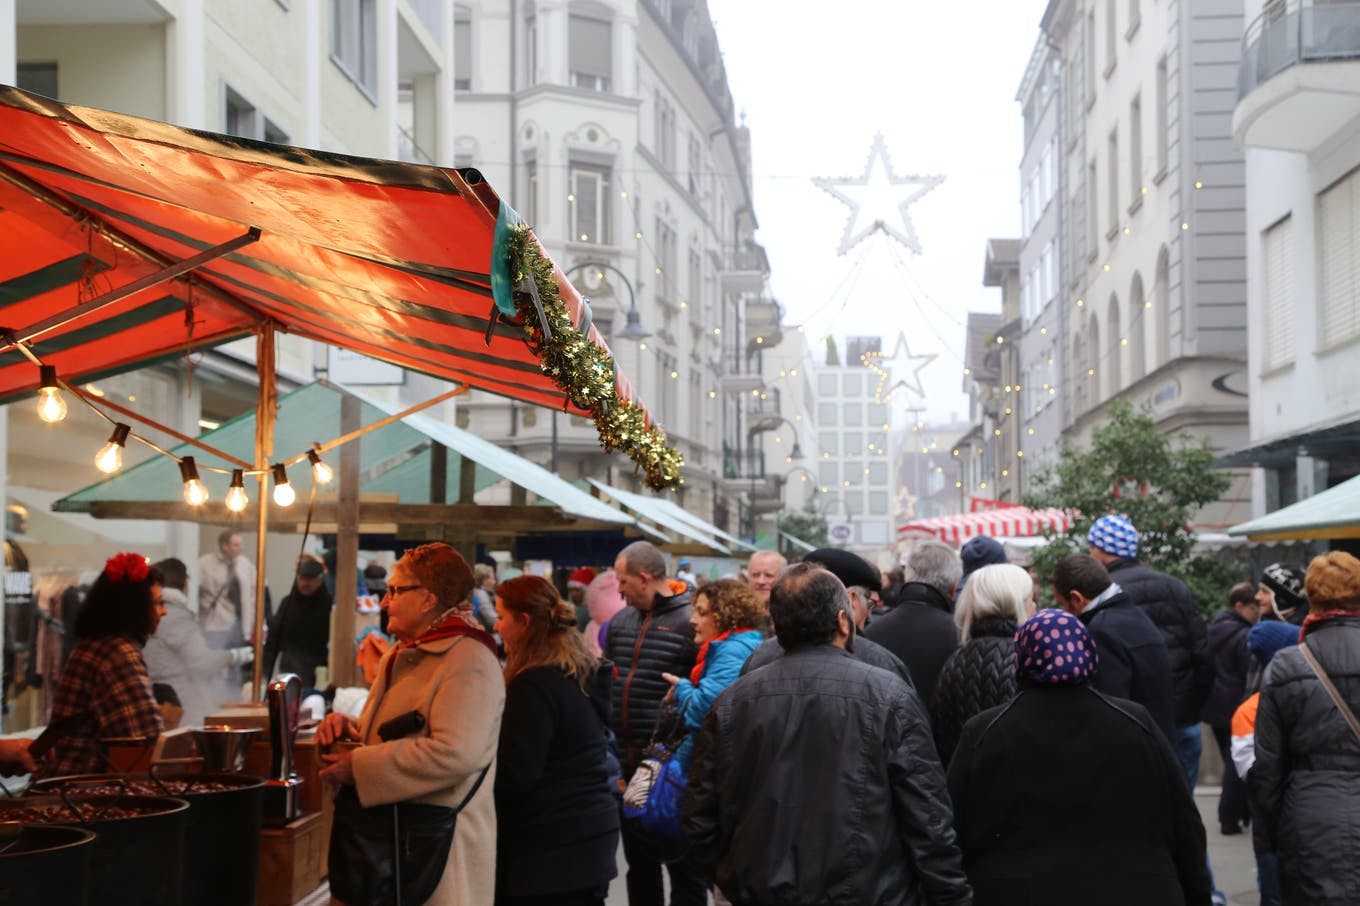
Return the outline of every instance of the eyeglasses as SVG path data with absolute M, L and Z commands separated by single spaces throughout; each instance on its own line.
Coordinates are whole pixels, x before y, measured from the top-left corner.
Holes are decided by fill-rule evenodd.
M 420 584 L 411 584 L 409 585 L 388 585 L 383 598 L 394 597 L 409 591 L 425 588 Z

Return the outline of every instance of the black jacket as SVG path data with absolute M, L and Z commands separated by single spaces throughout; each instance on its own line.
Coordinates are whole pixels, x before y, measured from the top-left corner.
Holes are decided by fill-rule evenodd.
M 558 666 L 525 668 L 507 684 L 497 760 L 495 791 L 497 819 L 497 897 L 537 896 L 606 886 L 615 875 L 620 816 L 606 769 L 606 735 L 613 664 L 604 663 L 587 693 Z
M 969 892 L 954 841 L 951 810 L 921 699 L 897 677 L 862 663 L 837 647 L 822 645 L 794 650 L 735 682 L 715 700 L 698 738 L 684 809 L 684 829 L 691 843 L 690 861 L 711 876 L 733 904 L 843 904 L 887 906 L 969 903 Z
M 1201 711 L 1200 719 L 1217 729 L 1230 728 L 1233 715 L 1243 699 L 1247 676 L 1253 659 L 1247 647 L 1247 634 L 1252 625 L 1230 607 L 1215 615 L 1208 625 L 1208 646 L 1215 673 L 1211 691 Z
M 1135 703 L 1103 696 L 1088 685 L 1048 687 L 1024 682 L 1018 695 L 1008 704 L 982 712 L 966 724 L 948 774 L 959 841 L 976 906 L 1209 906 L 1212 888 L 1206 866 L 1206 834 L 1174 752 L 1145 709 Z
M 1080 615 L 1097 648 L 1099 663 L 1093 683 L 1096 689 L 1110 696 L 1132 700 L 1148 710 L 1169 741 L 1175 739 L 1176 728 L 1171 673 L 1166 643 L 1147 615 L 1120 591 L 1094 609 L 1089 608 Z
M 617 665 L 618 675 L 612 694 L 612 722 L 625 778 L 631 777 L 650 741 L 660 704 L 672 687 L 662 677 L 663 672 L 687 678 L 695 662 L 697 651 L 690 622 L 690 588 L 679 580 L 670 580 L 673 597 L 656 596 L 651 611 L 644 612 L 631 605 L 618 612 L 610 622 L 603 651 L 605 658 Z
M 890 651 L 905 663 L 924 703 L 932 700 L 938 675 L 945 661 L 958 647 L 958 632 L 953 620 L 951 601 L 935 587 L 919 582 L 910 581 L 904 584 L 896 606 L 888 613 L 876 617 L 863 634 Z
M 855 658 L 871 666 L 886 670 L 902 679 L 909 686 L 915 687 L 910 674 L 902 660 L 882 646 L 863 636 L 855 638 L 853 654 Z M 772 662 L 784 654 L 784 650 L 775 637 L 771 637 L 762 642 L 746 661 L 740 672 L 741 676 Z
M 1011 619 L 991 617 L 977 620 L 972 624 L 968 641 L 951 655 L 941 670 L 931 707 L 934 736 L 941 763 L 948 767 L 964 724 L 983 710 L 1008 702 L 1016 693 L 1016 664 L 1014 641 L 1017 624 Z
M 316 667 L 327 665 L 332 604 L 332 596 L 323 583 L 315 594 L 304 596 L 299 594 L 295 588 L 283 599 L 277 611 L 271 615 L 267 638 L 263 651 L 264 663 L 263 670 L 267 676 L 273 673 L 295 673 L 301 678 L 304 688 L 314 688 Z
M 1162 634 L 1167 646 L 1173 679 L 1174 719 L 1176 727 L 1198 726 L 1201 710 L 1213 684 L 1214 664 L 1208 650 L 1206 626 L 1193 595 L 1181 580 L 1151 569 L 1132 559 L 1120 558 L 1109 563 L 1106 570 L 1129 598 L 1145 612 Z
M 1360 745 L 1296 646 L 1278 651 L 1265 672 L 1255 730 L 1256 760 L 1246 779 L 1266 841 L 1278 855 L 1283 902 L 1292 906 L 1337 906 L 1360 903 L 1360 774 Z M 1352 711 L 1360 716 L 1360 616 L 1331 619 L 1310 628 L 1304 639 Z

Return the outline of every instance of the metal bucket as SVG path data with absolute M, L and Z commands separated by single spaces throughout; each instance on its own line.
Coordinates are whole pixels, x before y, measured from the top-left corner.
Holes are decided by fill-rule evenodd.
M 69 786 L 68 796 L 76 800 L 86 795 L 81 788 L 127 785 L 128 792 L 136 796 L 153 790 L 155 795 L 171 795 L 190 804 L 186 829 L 183 896 L 186 906 L 253 906 L 257 899 L 260 840 L 264 779 L 231 773 L 180 774 L 168 775 L 157 774 L 151 778 L 128 778 L 115 775 L 84 775 L 51 778 L 33 783 L 34 793 L 54 793 Z
M 91 831 L 73 827 L 34 825 L 0 825 L 0 904 L 47 903 L 83 904 L 88 901 L 93 844 L 97 836 Z
M 263 731 L 259 728 L 239 728 L 228 726 L 207 726 L 201 729 L 190 730 L 199 754 L 203 759 L 203 769 L 210 772 L 219 771 L 238 772 L 242 770 L 247 752 L 255 738 Z
M 113 891 L 120 901 L 145 906 L 183 906 L 183 868 L 185 853 L 185 833 L 190 805 L 181 798 L 130 796 L 103 796 L 81 797 L 77 814 L 62 795 L 35 795 L 0 801 L 0 822 L 27 821 L 31 809 L 53 812 L 39 823 L 82 827 L 96 834 L 91 853 L 89 904 L 106 903 Z M 135 810 L 138 814 L 128 817 L 116 817 L 119 809 Z M 43 898 L 37 902 L 78 902 Z

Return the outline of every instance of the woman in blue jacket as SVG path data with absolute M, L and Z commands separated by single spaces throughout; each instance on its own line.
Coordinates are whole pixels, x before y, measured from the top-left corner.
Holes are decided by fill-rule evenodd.
M 763 639 L 756 627 L 765 613 L 764 603 L 751 588 L 734 579 L 723 579 L 712 583 L 697 591 L 691 607 L 691 624 L 695 630 L 695 641 L 699 649 L 695 665 L 687 679 L 664 673 L 662 677 L 672 684 L 675 707 L 687 733 L 675 756 L 680 768 L 687 773 L 697 735 L 713 702 L 722 691 L 739 677 L 742 666 Z

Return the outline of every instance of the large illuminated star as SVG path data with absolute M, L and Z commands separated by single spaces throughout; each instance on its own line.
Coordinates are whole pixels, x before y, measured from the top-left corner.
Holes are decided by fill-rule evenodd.
M 904 333 L 899 333 L 893 356 L 885 359 L 881 352 L 867 354 L 864 358 L 864 364 L 881 377 L 875 393 L 875 402 L 882 403 L 889 402 L 899 390 L 906 390 L 924 399 L 925 393 L 919 373 L 938 356 L 934 354 L 914 355 L 910 352 Z
M 837 252 L 842 255 L 876 231 L 881 231 L 915 253 L 921 254 L 920 243 L 907 209 L 914 202 L 942 182 L 944 175 L 894 175 L 883 136 L 878 133 L 874 139 L 864 173 L 860 178 L 838 178 L 816 177 L 812 182 L 848 206 L 852 210 Z M 894 225 L 900 215 L 904 229 L 898 230 Z M 904 193 L 903 186 L 913 187 Z

